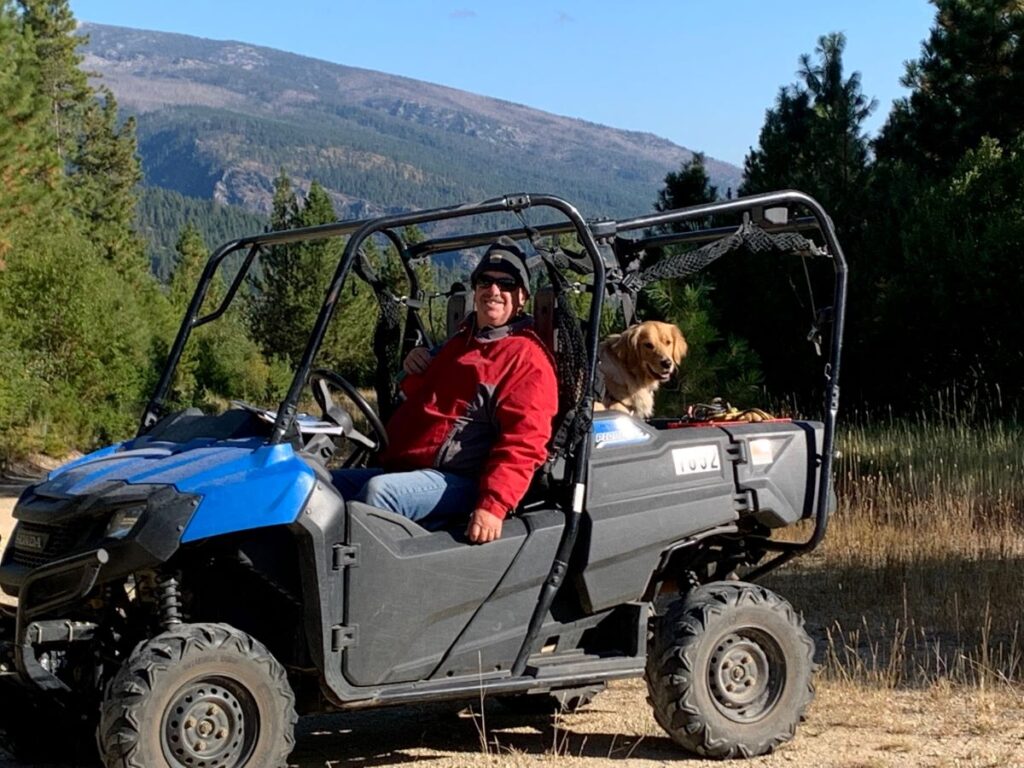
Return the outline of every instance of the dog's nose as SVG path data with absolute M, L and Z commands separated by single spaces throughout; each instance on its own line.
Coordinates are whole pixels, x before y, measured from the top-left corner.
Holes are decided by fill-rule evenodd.
M 661 359 L 661 367 L 666 370 L 669 370 L 672 366 L 672 361 L 667 359 Z

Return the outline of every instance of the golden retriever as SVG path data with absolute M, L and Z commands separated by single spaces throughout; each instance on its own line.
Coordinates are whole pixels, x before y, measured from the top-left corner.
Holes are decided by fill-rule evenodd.
M 628 327 L 623 333 L 611 335 L 602 341 L 599 348 L 599 369 L 604 379 L 604 396 L 596 410 L 608 409 L 625 411 L 643 419 L 649 418 L 653 413 L 655 392 L 662 383 L 668 381 L 687 352 L 687 343 L 680 329 L 672 324 L 656 321 L 647 321 Z

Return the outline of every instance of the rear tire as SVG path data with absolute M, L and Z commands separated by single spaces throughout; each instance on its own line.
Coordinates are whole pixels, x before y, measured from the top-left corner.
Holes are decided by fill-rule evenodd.
M 656 721 L 680 746 L 699 755 L 716 758 L 750 757 L 765 754 L 791 739 L 813 697 L 814 645 L 803 626 L 803 621 L 787 601 L 764 587 L 738 582 L 717 582 L 699 587 L 674 602 L 654 623 L 645 676 Z
M 150 768 L 158 765 L 173 768 L 276 768 L 284 765 L 294 745 L 295 700 L 283 668 L 259 641 L 225 624 L 184 624 L 139 645 L 111 682 L 102 706 L 97 741 L 106 768 Z

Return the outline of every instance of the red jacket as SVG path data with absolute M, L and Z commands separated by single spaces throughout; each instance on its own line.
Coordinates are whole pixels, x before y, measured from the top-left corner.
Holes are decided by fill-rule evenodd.
M 430 468 L 465 475 L 480 475 L 477 506 L 502 519 L 515 508 L 528 489 L 535 471 L 545 460 L 558 400 L 553 358 L 531 328 L 533 320 L 528 317 L 505 326 L 476 331 L 473 317 L 437 352 L 424 373 L 405 377 L 401 386 L 406 397 L 388 422 L 389 447 L 378 456 L 380 465 L 390 472 Z

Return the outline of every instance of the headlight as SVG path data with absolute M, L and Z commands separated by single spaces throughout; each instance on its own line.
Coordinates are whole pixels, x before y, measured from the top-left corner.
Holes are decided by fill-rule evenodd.
M 105 531 L 105 537 L 109 538 L 120 539 L 128 535 L 146 510 L 145 504 L 126 507 L 115 512 L 108 525 Z

